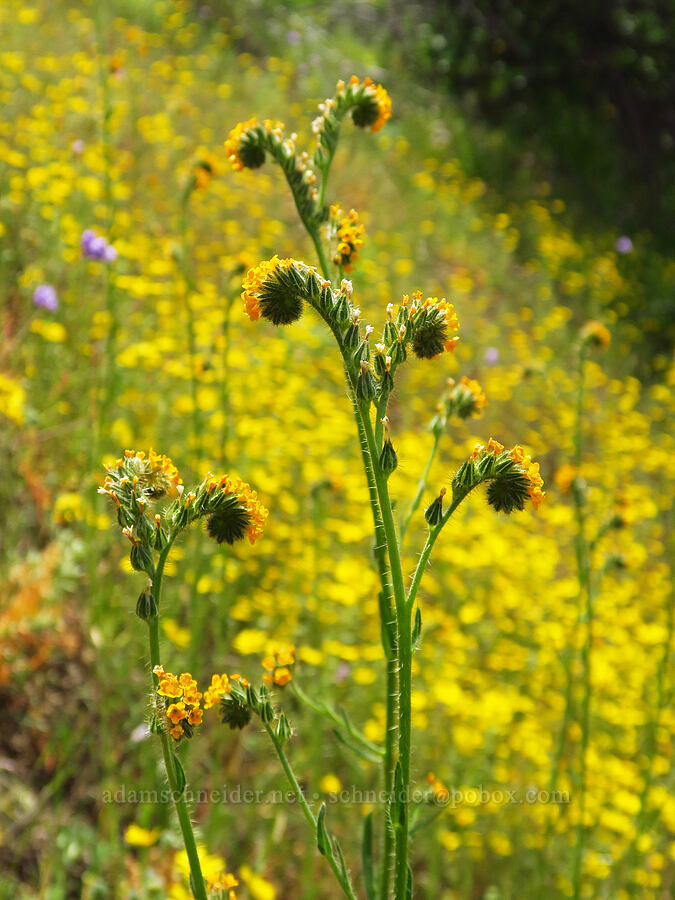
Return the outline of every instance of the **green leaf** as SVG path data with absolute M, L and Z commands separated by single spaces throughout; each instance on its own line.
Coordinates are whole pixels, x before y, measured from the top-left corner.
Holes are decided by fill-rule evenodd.
M 380 763 L 383 757 L 383 752 L 375 752 L 357 743 L 350 740 L 337 729 L 332 729 L 334 735 L 340 744 L 348 748 L 360 758 L 372 763 Z
M 320 853 L 326 857 L 329 853 L 332 859 L 333 854 L 328 834 L 325 826 L 326 806 L 325 802 L 321 805 L 317 819 L 317 846 Z
M 371 811 L 364 819 L 363 827 L 362 850 L 362 860 L 363 874 L 367 900 L 376 900 L 375 883 L 373 856 L 373 812 Z
M 346 865 L 342 851 L 336 838 L 332 838 L 332 845 L 334 853 L 333 858 L 337 855 L 338 864 L 342 875 L 343 883 L 348 883 L 348 875 Z
M 186 775 L 181 761 L 175 753 L 173 756 L 173 760 L 176 782 L 176 790 L 180 796 L 184 793 L 186 786 Z
M 417 607 L 412 631 L 412 645 L 413 653 L 417 646 L 417 643 L 421 634 L 422 625 L 421 612 L 419 607 Z

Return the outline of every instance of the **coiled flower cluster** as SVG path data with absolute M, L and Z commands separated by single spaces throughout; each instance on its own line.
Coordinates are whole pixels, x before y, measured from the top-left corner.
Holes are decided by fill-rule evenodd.
M 357 127 L 369 127 L 372 133 L 378 132 L 384 126 L 391 116 L 391 99 L 385 88 L 380 84 L 375 84 L 368 76 L 362 83 L 357 76 L 352 76 L 347 83 L 341 80 L 337 83 L 335 95 L 318 105 L 320 114 L 312 123 L 312 128 L 317 138 L 317 148 L 313 158 L 319 170 L 330 164 L 338 140 L 341 123 L 345 116 L 351 113 L 352 120 Z
M 155 573 L 154 552 L 164 551 L 182 530 L 201 517 L 206 517 L 206 531 L 218 543 L 233 543 L 247 536 L 251 544 L 262 536 L 268 512 L 249 485 L 240 479 L 225 475 L 216 477 L 210 473 L 195 489 L 185 491 L 177 469 L 171 459 L 152 450 L 146 455 L 144 451 L 126 450 L 124 456 L 108 467 L 104 483 L 99 492 L 111 497 L 116 505 L 118 522 L 131 543 L 130 562 L 134 570 L 147 572 L 152 583 Z M 137 613 L 143 620 L 157 616 L 157 610 L 150 584 L 138 599 Z M 171 501 L 159 512 L 152 514 L 151 504 L 163 499 Z
M 375 328 L 369 325 L 361 331 L 361 310 L 352 304 L 353 287 L 351 281 L 343 280 L 338 290 L 315 269 L 298 260 L 289 259 L 281 260 L 276 256 L 249 270 L 244 279 L 242 297 L 247 315 L 254 321 L 262 316 L 276 325 L 290 324 L 299 318 L 306 302 L 316 310 L 338 338 L 358 400 L 367 402 L 392 392 L 394 371 L 406 359 L 408 345 L 419 359 L 434 358 L 444 351 L 452 351 L 458 339 L 452 332 L 458 331 L 459 323 L 453 305 L 442 299 L 429 297 L 424 300 L 420 291 L 413 294 L 412 302 L 406 294 L 398 307 L 389 304 L 381 342 L 376 343 L 374 362 L 371 362 L 370 339 Z
M 178 742 L 184 738 L 192 738 L 195 732 L 195 728 L 203 722 L 203 710 L 200 705 L 203 695 L 199 692 L 197 683 L 190 673 L 183 673 L 179 676 L 165 671 L 163 667 L 159 665 L 152 669 L 158 680 L 157 694 L 163 701 L 164 724 L 174 740 Z
M 251 544 L 261 537 L 269 511 L 260 503 L 256 492 L 251 489 L 250 485 L 238 478 L 233 478 L 227 475 L 217 476 L 210 474 L 193 490 L 183 494 L 180 500 L 172 505 L 167 511 L 167 518 L 175 528 L 182 529 L 201 517 L 206 517 L 206 528 L 209 535 L 219 544 L 224 542 L 230 544 L 247 536 Z
M 267 153 L 281 166 L 295 199 L 298 210 L 304 222 L 310 224 L 320 221 L 316 183 L 316 176 L 309 164 L 309 155 L 305 152 L 298 153 L 295 146 L 296 135 L 285 136 L 283 123 L 267 119 L 260 124 L 257 119 L 253 118 L 245 122 L 239 123 L 231 130 L 225 143 L 225 152 L 235 171 L 260 168 L 265 162 Z
M 337 241 L 336 251 L 333 260 L 336 265 L 348 273 L 352 272 L 353 265 L 358 258 L 360 251 L 364 244 L 364 238 L 365 226 L 359 220 L 357 210 L 351 209 L 348 216 L 343 216 L 342 211 L 338 205 L 333 205 L 330 211 L 335 230 Z
M 534 463 L 518 444 L 509 450 L 491 437 L 487 445 L 477 444 L 468 460 L 460 468 L 452 481 L 453 493 L 462 492 L 466 493 L 480 483 L 488 482 L 488 502 L 498 512 L 510 513 L 514 510 L 523 510 L 528 498 L 536 509 L 544 499 L 543 480 L 539 472 L 539 463 Z

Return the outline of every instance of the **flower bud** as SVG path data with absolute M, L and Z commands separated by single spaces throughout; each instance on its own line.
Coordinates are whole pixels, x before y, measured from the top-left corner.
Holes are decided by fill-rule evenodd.
M 276 721 L 274 731 L 276 736 L 280 741 L 285 742 L 291 737 L 292 732 L 290 724 L 284 712 L 282 712 Z
M 389 437 L 387 437 L 384 442 L 379 460 L 380 468 L 387 477 L 394 472 L 398 464 L 397 456 Z
M 438 497 L 425 509 L 425 518 L 430 528 L 434 528 L 441 524 L 443 516 L 443 500 L 447 491 L 444 487 L 440 492 Z
M 375 387 L 368 362 L 361 362 L 361 370 L 357 378 L 356 387 L 356 397 L 359 402 L 371 403 L 375 398 L 376 394 Z
M 158 608 L 153 594 L 151 590 L 151 586 L 148 586 L 139 596 L 136 606 L 136 615 L 141 619 L 146 621 L 158 615 Z
M 130 561 L 133 569 L 137 571 L 145 571 L 150 575 L 154 575 L 154 563 L 151 550 L 143 544 L 134 544 L 131 549 L 130 554 Z

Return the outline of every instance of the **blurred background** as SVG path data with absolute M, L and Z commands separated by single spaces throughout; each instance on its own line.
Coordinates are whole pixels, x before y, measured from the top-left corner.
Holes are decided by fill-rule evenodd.
M 223 550 L 195 530 L 172 551 L 164 596 L 162 659 L 171 672 L 189 671 L 203 685 L 213 672 L 238 671 L 259 682 L 264 656 L 275 646 L 295 646 L 294 684 L 348 708 L 351 718 L 373 742 L 384 735 L 384 683 L 369 506 L 343 376 L 330 336 L 308 315 L 289 330 L 246 319 L 239 299 L 243 271 L 276 253 L 316 262 L 278 168 L 233 173 L 222 148 L 231 128 L 251 117 L 279 119 L 312 154 L 311 121 L 340 78 L 370 76 L 392 95 L 392 120 L 376 136 L 344 123 L 327 202 L 356 209 L 365 226 L 365 245 L 352 275 L 356 300 L 377 333 L 387 304 L 417 289 L 453 301 L 460 321 L 460 344 L 452 357 L 408 364 L 389 410 L 399 465 L 389 485 L 403 516 L 433 445 L 429 424 L 449 379 L 477 379 L 489 401 L 480 418 L 451 421 L 430 473 L 424 504 L 437 495 L 478 441 L 520 442 L 541 463 L 548 501 L 537 511 L 498 517 L 476 493 L 444 533 L 421 593 L 424 630 L 415 668 L 413 774 L 416 788 L 535 792 L 537 803 L 461 802 L 437 816 L 414 836 L 415 895 L 446 900 L 571 897 L 583 755 L 587 763 L 583 897 L 625 900 L 672 897 L 675 879 L 672 559 L 674 262 L 672 254 L 675 131 L 672 3 L 4 2 L 0 9 L 0 898 L 189 898 L 184 859 L 170 808 L 138 792 L 162 789 L 163 780 L 154 739 L 147 733 L 148 680 L 145 625 L 133 614 L 144 579 L 132 571 L 112 511 L 97 493 L 104 465 L 128 447 L 170 454 L 187 484 L 209 471 L 228 471 L 250 482 L 271 512 L 264 540 Z M 335 897 L 297 807 L 276 803 L 196 802 L 193 808 L 207 868 L 239 877 L 238 898 Z M 334 741 L 329 724 L 301 705 L 291 685 L 274 693 L 296 730 L 289 751 L 303 786 L 315 798 L 378 787 L 378 767 Z M 208 719 L 182 756 L 194 790 L 286 789 L 258 727 L 235 733 Z M 585 688 L 582 655 L 587 620 L 578 569 L 573 483 L 582 483 L 592 548 L 591 737 L 582 755 Z M 329 816 L 360 889 L 360 803 L 330 803 Z M 610 345 L 591 350 L 584 368 L 581 465 L 577 465 L 579 332 L 588 321 L 602 322 L 612 336 Z M 405 538 L 405 568 L 412 570 L 426 533 L 420 513 Z M 183 204 L 185 185 L 206 158 L 212 173 Z M 103 241 L 95 252 L 82 253 L 82 232 L 92 228 Z M 570 803 L 545 802 L 551 789 L 569 792 Z

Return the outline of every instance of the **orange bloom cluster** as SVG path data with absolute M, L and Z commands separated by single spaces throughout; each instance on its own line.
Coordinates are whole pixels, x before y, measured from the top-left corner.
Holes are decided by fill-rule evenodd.
M 172 673 L 167 673 L 162 666 L 155 666 L 153 670 L 159 681 L 157 692 L 159 696 L 176 701 L 167 705 L 165 713 L 170 726 L 169 732 L 175 740 L 179 740 L 185 735 L 191 736 L 193 727 L 200 725 L 203 719 L 203 711 L 200 704 L 203 695 L 199 692 L 197 683 L 190 673 L 182 673 L 179 677 Z
M 474 461 L 484 452 L 495 456 L 504 451 L 504 445 L 490 437 L 487 447 L 479 443 L 476 444 L 472 453 L 469 458 L 470 461 Z
M 522 467 L 529 483 L 528 493 L 531 501 L 535 509 L 542 503 L 545 497 L 545 493 L 543 490 L 543 480 L 539 471 L 539 463 L 533 463 L 530 456 L 526 454 L 519 445 L 515 445 L 509 452 L 512 459 Z
M 364 244 L 364 225 L 358 223 L 359 216 L 356 210 L 352 209 L 346 217 L 342 216 L 342 211 L 337 204 L 331 207 L 331 215 L 335 222 L 338 242 L 337 249 L 333 261 L 348 273 L 352 271 L 353 263 L 357 260 L 360 250 Z
M 415 291 L 412 295 L 412 301 L 408 315 L 409 320 L 419 320 L 423 318 L 427 321 L 433 321 L 435 328 L 448 330 L 453 333 L 459 330 L 459 321 L 453 304 L 447 302 L 445 298 L 429 297 L 423 300 L 421 291 Z M 443 349 L 448 352 L 453 352 L 460 337 L 456 335 L 443 341 Z M 410 302 L 409 295 L 404 295 L 402 299 L 402 305 L 407 307 Z
M 246 167 L 240 156 L 240 150 L 242 141 L 253 131 L 259 128 L 259 123 L 255 117 L 245 122 L 240 122 L 231 130 L 225 143 L 225 152 L 235 171 L 240 171 Z M 283 140 L 284 123 L 265 119 L 261 125 L 268 134 L 273 134 L 277 137 L 279 141 Z
M 365 77 L 363 84 L 363 96 L 374 102 L 377 107 L 377 117 L 370 127 L 371 133 L 376 133 L 384 126 L 391 116 L 392 104 L 390 96 L 384 87 L 380 84 L 375 84 L 370 77 Z M 347 91 L 353 91 L 359 88 L 361 84 L 360 79 L 355 75 L 351 77 L 346 87 L 344 81 L 339 81 L 337 85 L 337 93 L 338 95 Z
M 146 456 L 145 452 L 126 449 L 123 456 L 105 467 L 109 474 L 105 479 L 103 487 L 98 492 L 110 495 L 119 507 L 120 503 L 119 494 L 121 490 L 130 486 L 138 493 L 145 493 L 148 497 L 175 496 L 182 481 L 176 467 L 170 458 L 151 449 Z
M 293 646 L 286 648 L 276 648 L 269 654 L 264 657 L 262 661 L 262 665 L 265 671 L 262 677 L 263 681 L 267 684 L 273 684 L 282 687 L 289 683 L 292 679 L 292 671 L 291 667 L 295 664 L 295 648 Z
M 204 693 L 204 709 L 210 709 L 226 694 L 230 693 L 231 689 L 229 683 L 229 676 L 223 673 L 222 675 L 216 674 L 212 675 L 211 683 Z
M 264 282 L 273 276 L 278 269 L 294 266 L 302 268 L 308 268 L 302 263 L 292 259 L 281 259 L 276 255 L 269 260 L 263 261 L 255 267 L 248 270 L 243 280 L 241 297 L 244 303 L 246 313 L 252 322 L 260 319 L 260 295 L 263 290 Z
M 208 880 L 208 885 L 210 892 L 214 892 L 215 896 L 226 896 L 228 900 L 236 900 L 236 895 L 234 889 L 239 883 L 236 877 L 230 873 L 221 873 L 216 880 Z
M 473 395 L 475 405 L 474 408 L 474 414 L 486 407 L 487 403 L 487 399 L 485 393 L 480 385 L 476 380 L 470 379 L 463 375 L 460 380 L 460 386 Z
M 224 489 L 229 493 L 238 494 L 240 502 L 244 505 L 250 518 L 250 522 L 247 528 L 247 535 L 251 544 L 262 537 L 269 510 L 261 504 L 256 491 L 251 488 L 249 484 L 237 477 L 235 478 L 225 475 L 217 482 L 219 487 Z

